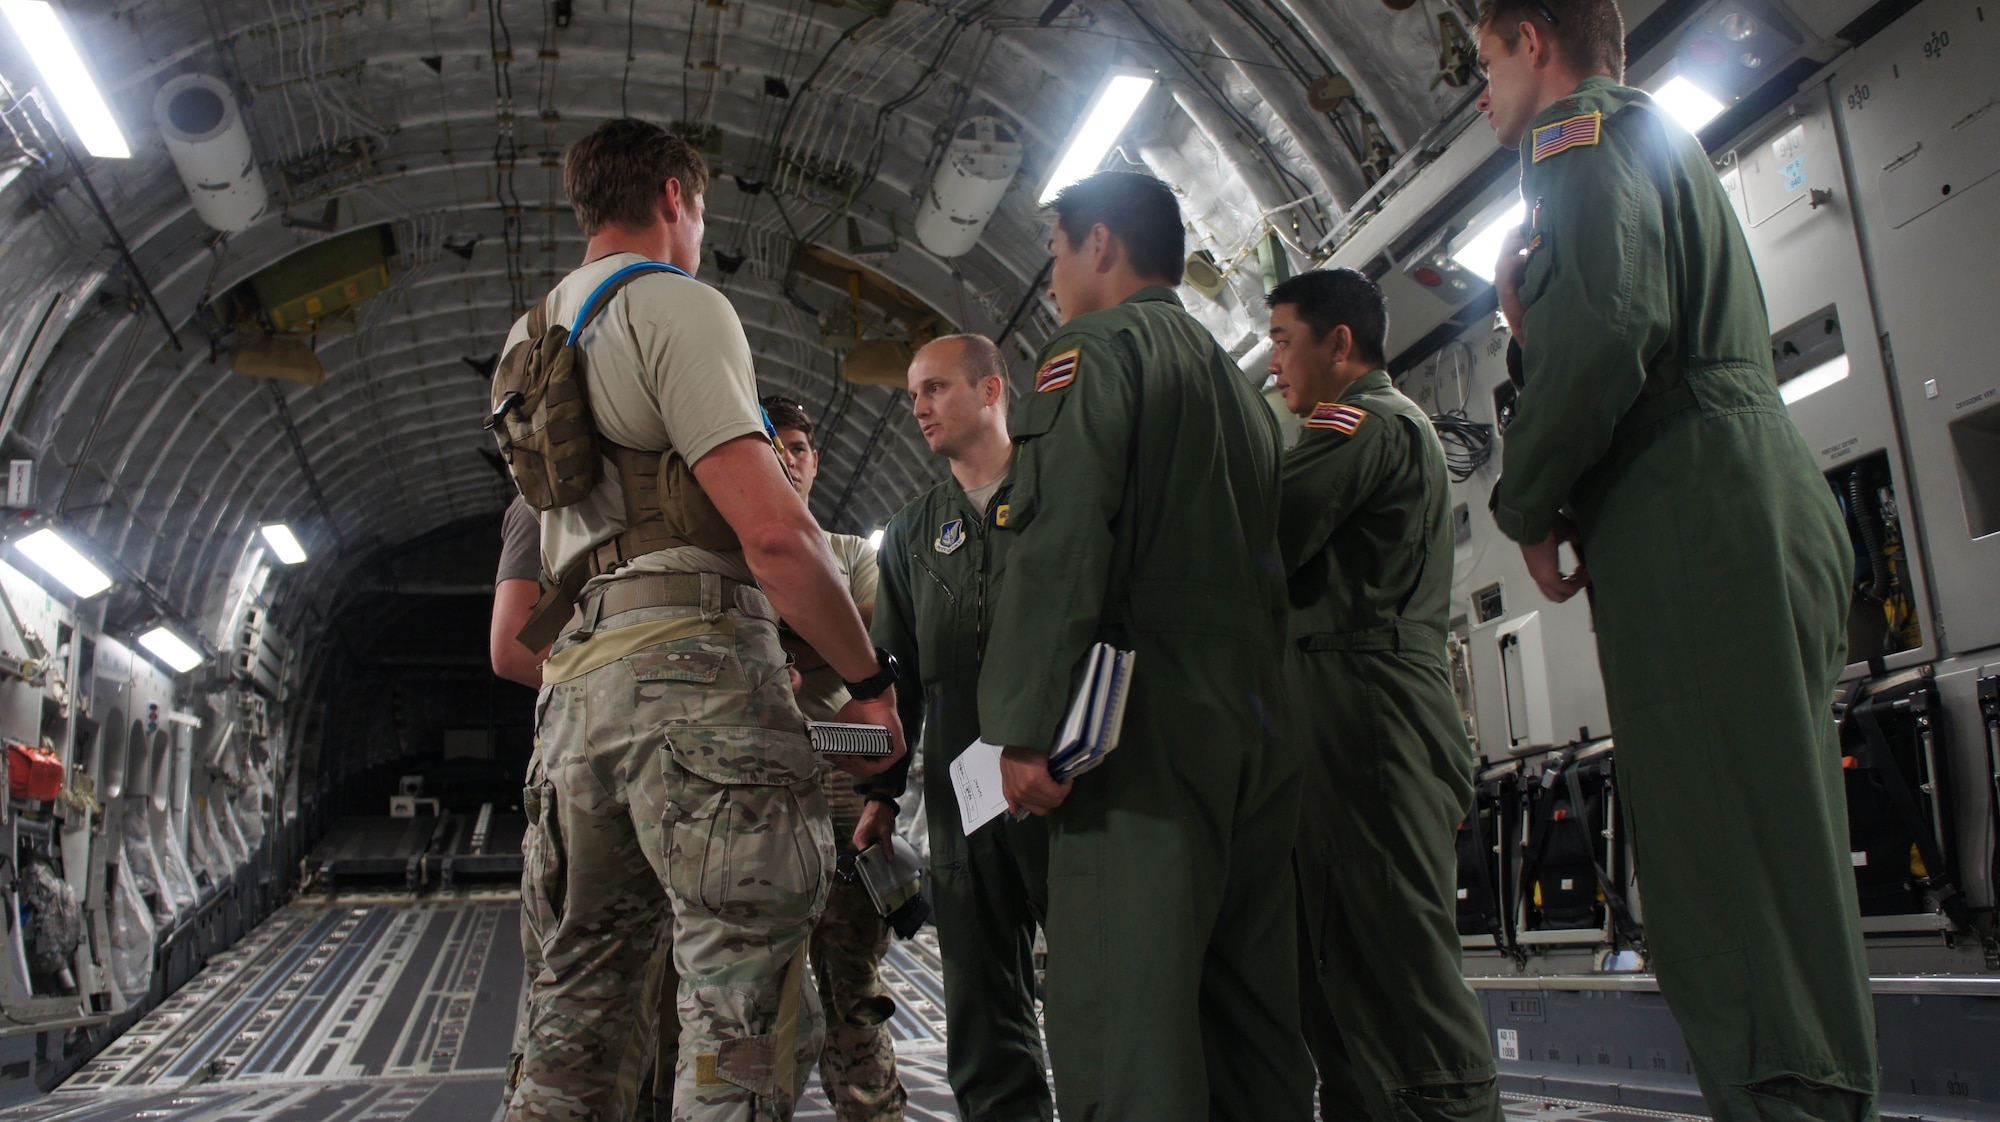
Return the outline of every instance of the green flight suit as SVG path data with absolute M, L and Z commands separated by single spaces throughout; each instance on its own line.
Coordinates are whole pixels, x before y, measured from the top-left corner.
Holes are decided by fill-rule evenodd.
M 1015 404 L 1010 429 L 1019 446 L 1005 533 L 1014 536 L 980 680 L 980 729 L 987 742 L 1049 749 L 1071 700 L 1074 674 L 1093 641 L 1137 651 L 1120 745 L 1101 767 L 1077 779 L 1064 804 L 1050 815 L 1047 1030 L 1060 1113 L 1065 1122 L 1237 1119 L 1291 1122 L 1309 1117 L 1313 1075 L 1299 1025 L 1296 922 L 1289 857 L 1298 810 L 1298 764 L 1278 737 L 1283 589 L 1276 551 L 1280 441 L 1275 419 L 1232 360 L 1166 288 L 1145 288 L 1121 305 L 1072 319 L 1044 349 L 1036 390 Z
M 1015 822 L 1005 816 L 965 837 L 949 773 L 950 763 L 978 737 L 977 680 L 1002 558 L 1011 539 L 990 524 L 1011 501 L 1006 483 L 990 500 L 987 517 L 980 517 L 956 480 L 948 478 L 907 505 L 888 523 L 877 559 L 880 580 L 872 629 L 874 639 L 902 663 L 899 705 L 905 730 L 921 728 L 924 798 L 930 839 L 933 901 L 942 957 L 947 1027 L 947 1074 L 964 1122 L 1046 1122 L 1054 1115 L 1034 997 L 1033 943 L 1046 903 L 1047 831 L 1040 819 Z M 900 775 L 893 780 L 863 788 L 900 794 Z
M 1522 146 L 1523 194 L 1533 216 L 1524 282 L 1523 381 L 1493 502 L 1498 526 L 1517 542 L 1541 542 L 1562 507 L 1581 529 L 1628 828 L 1635 847 L 1651 963 L 1688 1043 L 1708 1106 L 1719 1121 L 1873 1118 L 1877 1078 L 1871 998 L 1847 846 L 1844 791 L 1829 703 L 1843 660 L 1852 551 L 1828 487 L 1776 391 L 1765 302 L 1747 244 L 1705 152 L 1641 92 L 1595 77 L 1536 117 Z M 1570 122 L 1572 133 L 1544 132 L 1538 161 L 1535 130 Z
M 1291 603 L 1286 656 L 1291 736 L 1304 747 L 1305 775 L 1296 860 L 1301 918 L 1304 1025 L 1320 1075 L 1322 1117 L 1383 1122 L 1500 1121 L 1501 1111 L 1492 1053 L 1478 1001 L 1464 979 L 1456 916 L 1456 833 L 1472 808 L 1474 757 L 1448 676 L 1446 646 L 1453 568 L 1450 486 L 1442 447 L 1427 417 L 1378 370 L 1353 383 L 1337 404 L 1322 403 L 1284 460 L 1279 538 Z

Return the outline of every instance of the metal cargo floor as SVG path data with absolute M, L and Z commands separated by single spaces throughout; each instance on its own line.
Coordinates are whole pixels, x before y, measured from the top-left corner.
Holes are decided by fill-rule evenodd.
M 57 1091 L 35 1102 L 0 1112 L 0 1122 L 108 1122 L 135 1119 L 217 1122 L 486 1122 L 499 1117 L 501 1084 L 522 989 L 517 901 L 492 894 L 482 898 L 399 898 L 292 904 L 275 914 L 97 1056 Z M 934 934 L 927 928 L 916 941 L 896 943 L 886 965 L 886 981 L 899 1006 L 892 1024 L 912 1122 L 957 1122 L 945 1076 L 942 990 Z M 1507 1112 L 1518 1122 L 1635 1122 L 1672 1115 L 1513 1098 Z M 834 1117 L 815 1078 L 796 1116 L 802 1122 L 830 1122 Z

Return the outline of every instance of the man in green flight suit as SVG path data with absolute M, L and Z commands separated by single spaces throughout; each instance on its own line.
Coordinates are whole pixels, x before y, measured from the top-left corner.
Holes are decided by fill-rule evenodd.
M 912 501 L 887 526 L 878 556 L 879 585 L 871 633 L 901 663 L 906 689 L 899 696 L 906 728 L 922 727 L 922 772 L 947 1021 L 947 1074 L 964 1122 L 1048 1122 L 1053 1112 L 1034 1000 L 1033 941 L 1045 907 L 1046 830 L 1040 819 L 994 821 L 965 836 L 948 767 L 978 736 L 977 678 L 1009 535 L 997 531 L 1011 513 L 1008 482 L 1014 451 L 1007 432 L 1007 366 L 996 345 L 980 335 L 936 339 L 918 352 L 908 372 L 912 411 L 929 448 L 949 461 L 952 475 Z M 899 793 L 901 777 L 894 772 L 862 785 L 877 798 Z
M 1284 459 L 1279 540 L 1291 601 L 1286 662 L 1292 736 L 1305 748 L 1304 804 L 1295 856 L 1300 904 L 1303 1017 L 1326 1118 L 1364 1116 L 1374 1122 L 1499 1122 L 1501 1111 L 1491 1051 L 1478 1002 L 1465 981 L 1455 917 L 1456 831 L 1472 808 L 1474 758 L 1448 677 L 1445 643 L 1452 583 L 1451 495 L 1443 448 L 1425 413 L 1395 388 L 1383 365 L 1388 316 L 1382 291 L 1360 272 L 1342 269 L 1310 271 L 1284 281 L 1270 292 L 1271 369 L 1288 410 L 1306 420 L 1301 437 Z
M 1065 189 L 1053 204 L 1051 289 L 1062 321 L 1010 423 L 1017 451 L 1006 527 L 1011 545 L 980 682 L 980 728 L 987 743 L 1005 746 L 1001 777 L 1009 804 L 1050 817 L 1047 1026 L 1060 1114 L 1068 1122 L 1236 1119 L 1288 1122 L 1309 1118 L 1313 1075 L 1299 1025 L 1296 922 L 1289 857 L 1298 815 L 1299 764 L 1279 736 L 1283 585 L 1277 558 L 1280 438 L 1276 421 L 1240 368 L 1174 296 L 1185 258 L 1184 227 L 1173 192 L 1150 175 L 1104 171 Z M 1078 667 L 1097 640 L 1136 652 L 1120 744 L 1097 770 L 1060 784 L 1049 774 L 1047 755 L 1069 707 Z
M 1498 292 L 1520 348 L 1523 381 L 1492 503 L 1498 527 L 1521 545 L 1536 585 L 1558 602 L 1590 586 L 1624 804 L 1640 874 L 1650 963 L 1687 1040 L 1708 1107 L 1719 1121 L 1872 1119 L 1877 1080 L 1870 990 L 1847 851 L 1843 785 L 1829 704 L 1843 662 L 1852 552 L 1829 490 L 1776 391 L 1765 302 L 1747 243 L 1706 154 L 1642 92 L 1623 86 L 1623 21 L 1613 0 L 1494 0 L 1481 23 L 1480 62 L 1490 81 L 1481 103 L 1502 145 L 1519 146 L 1529 222 L 1503 253 Z M 1573 541 L 1588 568 L 1562 574 L 1557 547 Z

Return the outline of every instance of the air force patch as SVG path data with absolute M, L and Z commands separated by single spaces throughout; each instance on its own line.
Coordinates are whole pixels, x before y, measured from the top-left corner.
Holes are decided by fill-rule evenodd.
M 1358 407 L 1339 403 L 1323 402 L 1318 404 L 1304 423 L 1306 428 L 1330 430 L 1351 436 L 1368 415 L 1366 411 Z
M 963 519 L 952 519 L 942 524 L 937 538 L 934 542 L 934 550 L 939 553 L 948 555 L 962 547 L 966 540 Z
M 1080 355 L 1080 348 L 1073 348 L 1049 358 L 1037 371 L 1034 381 L 1035 392 L 1051 391 L 1064 388 L 1071 384 L 1076 376 Z
M 1011 504 L 1000 504 L 996 509 L 994 515 L 994 522 L 996 526 L 1003 528 L 1007 526 L 1011 515 Z
M 1535 129 L 1532 134 L 1532 162 L 1536 163 L 1573 147 L 1597 145 L 1602 140 L 1602 113 L 1594 111 Z

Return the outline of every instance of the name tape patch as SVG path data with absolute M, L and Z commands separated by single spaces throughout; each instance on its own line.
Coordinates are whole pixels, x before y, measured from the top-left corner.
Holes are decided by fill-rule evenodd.
M 1535 129 L 1532 135 L 1532 162 L 1537 163 L 1544 159 L 1575 147 L 1600 144 L 1602 131 L 1602 112 L 1591 112 Z
M 1318 405 L 1304 423 L 1307 428 L 1337 431 L 1345 435 L 1352 435 L 1368 414 L 1364 409 L 1346 404 L 1323 402 Z
M 1037 372 L 1034 384 L 1035 392 L 1044 392 L 1064 388 L 1072 383 L 1076 374 L 1080 355 L 1080 348 L 1074 348 L 1048 359 Z

